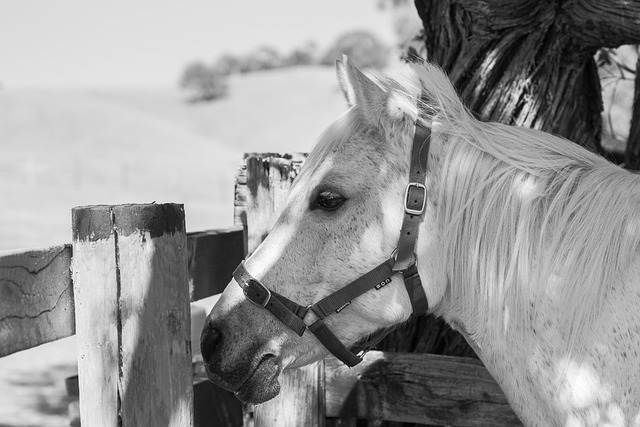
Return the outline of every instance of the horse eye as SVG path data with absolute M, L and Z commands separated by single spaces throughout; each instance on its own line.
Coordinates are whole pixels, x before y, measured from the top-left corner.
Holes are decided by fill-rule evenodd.
M 319 193 L 316 201 L 316 206 L 324 210 L 331 211 L 338 209 L 344 203 L 345 199 L 339 194 L 328 191 L 324 191 Z

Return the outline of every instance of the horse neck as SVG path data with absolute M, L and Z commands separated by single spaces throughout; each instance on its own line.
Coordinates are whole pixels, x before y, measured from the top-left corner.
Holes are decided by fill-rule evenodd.
M 449 324 L 463 334 L 504 392 L 510 404 L 525 425 L 543 426 L 556 425 L 640 425 L 640 372 L 636 363 L 640 353 L 640 343 L 635 337 L 640 328 L 640 318 L 637 314 L 637 308 L 640 304 L 640 261 L 615 284 L 603 304 L 599 317 L 581 344 L 567 352 L 560 309 L 552 303 L 540 305 L 537 319 L 526 329 L 521 329 L 516 333 L 494 329 L 496 324 L 478 325 L 487 330 L 481 334 L 469 334 L 469 322 L 482 322 L 482 317 L 475 317 L 473 312 L 444 314 Z
M 489 319 L 478 306 L 477 293 L 457 293 L 453 299 L 450 284 L 436 308 L 436 314 L 440 315 L 454 328 L 462 333 L 499 384 L 516 412 L 526 425 L 563 425 L 573 420 L 584 421 L 592 414 L 599 414 L 601 420 L 612 419 L 621 414 L 627 422 L 640 424 L 640 412 L 634 413 L 640 405 L 640 375 L 635 365 L 640 354 L 640 342 L 628 339 L 629 331 L 640 330 L 640 318 L 635 314 L 640 303 L 640 264 L 636 261 L 614 283 L 602 304 L 602 308 L 594 325 L 574 348 L 568 348 L 563 307 L 550 295 L 542 297 L 524 294 L 520 304 L 526 307 L 535 304 L 535 315 L 531 314 L 530 322 L 514 324 L 519 318 L 510 313 L 508 304 L 493 312 L 493 319 Z M 445 138 L 435 138 L 433 146 L 435 160 L 430 163 L 430 172 L 436 182 L 444 182 L 448 177 L 442 177 L 442 161 L 450 148 Z M 468 256 L 441 260 L 445 271 L 463 271 L 479 261 Z M 539 284 L 529 280 L 518 285 L 537 289 Z M 434 200 L 434 205 L 441 205 L 444 200 Z M 444 239 L 451 237 L 439 229 Z M 558 288 L 564 285 L 559 278 Z M 482 283 L 487 288 L 492 283 Z

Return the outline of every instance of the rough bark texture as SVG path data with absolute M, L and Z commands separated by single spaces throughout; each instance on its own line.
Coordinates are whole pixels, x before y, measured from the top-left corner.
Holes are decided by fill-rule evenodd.
M 626 153 L 626 166 L 628 169 L 637 171 L 640 170 L 640 71 L 640 56 L 639 54 L 636 66 L 636 71 L 634 97 L 633 110 L 630 130 L 627 142 Z
M 416 7 L 424 25 L 424 43 L 429 59 L 439 64 L 449 75 L 468 106 L 481 119 L 535 128 L 564 136 L 592 150 L 603 153 L 599 142 L 601 127 L 600 113 L 602 108 L 600 85 L 593 56 L 599 47 L 611 47 L 640 42 L 640 2 L 619 0 L 560 1 L 556 0 L 484 0 L 416 0 Z

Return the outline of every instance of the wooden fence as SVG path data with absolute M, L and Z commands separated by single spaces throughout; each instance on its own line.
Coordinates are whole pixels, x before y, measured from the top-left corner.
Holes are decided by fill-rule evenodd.
M 283 198 L 303 162 L 304 155 L 249 155 L 239 172 L 236 187 L 236 229 L 185 234 L 183 206 L 167 204 L 80 207 L 73 210 L 73 243 L 46 249 L 21 251 L 0 256 L 0 357 L 74 334 L 77 335 L 81 417 L 83 426 L 191 426 L 326 426 L 356 426 L 358 419 L 369 419 L 371 425 L 381 425 L 382 420 L 433 425 L 494 426 L 520 425 L 496 383 L 478 360 L 422 354 L 371 352 L 360 365 L 350 370 L 331 358 L 304 368 L 284 372 L 281 395 L 266 404 L 245 408 L 231 395 L 205 380 L 200 358 L 191 351 L 197 349 L 200 322 L 191 330 L 190 313 L 201 303 L 188 303 L 221 293 L 237 263 L 263 240 L 282 208 Z

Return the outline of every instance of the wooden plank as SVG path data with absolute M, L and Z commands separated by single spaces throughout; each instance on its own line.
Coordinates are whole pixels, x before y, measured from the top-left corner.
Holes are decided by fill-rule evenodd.
M 241 262 L 245 255 L 243 226 L 231 228 L 192 233 L 187 234 L 189 254 L 189 280 L 192 293 L 192 300 L 197 300 L 221 293 L 232 278 L 232 274 L 236 266 Z
M 76 300 L 76 319 L 78 340 L 81 417 L 82 425 L 127 426 L 150 425 L 193 426 L 193 399 L 186 233 L 184 229 L 184 211 L 182 205 L 164 204 L 100 206 L 73 209 L 73 275 Z
M 61 245 L 41 250 L 26 250 L 13 253 L 5 253 L 0 256 L 0 357 L 22 350 L 72 335 L 75 331 L 73 292 L 70 270 L 71 258 L 71 245 Z
M 283 372 L 280 378 L 281 390 L 279 395 L 275 398 L 254 408 L 254 427 L 287 427 L 310 426 L 325 427 L 324 374 L 324 362 L 321 361 L 304 367 Z
M 483 365 L 475 359 L 442 356 L 427 354 L 393 353 L 373 351 L 367 354 L 362 363 L 350 369 L 334 358 L 326 358 L 326 413 L 328 417 L 351 417 L 436 425 L 465 426 L 517 426 L 522 425 L 511 409 L 504 394 Z

